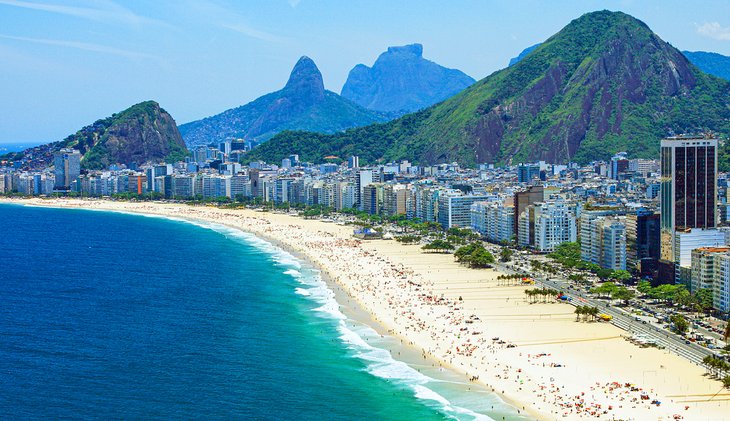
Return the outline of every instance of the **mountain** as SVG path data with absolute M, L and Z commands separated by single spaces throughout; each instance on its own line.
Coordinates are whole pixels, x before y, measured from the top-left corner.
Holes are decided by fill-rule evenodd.
M 402 114 L 422 109 L 449 98 L 474 83 L 474 79 L 458 70 L 446 68 L 422 57 L 423 49 L 422 44 L 413 44 L 404 46 L 389 47 L 386 52 L 381 54 L 371 68 L 360 63 L 351 70 L 341 92 L 342 96 L 368 109 L 384 112 L 393 112 Z
M 515 64 L 521 60 L 528 54 L 537 48 L 540 44 L 541 43 L 537 43 L 525 49 L 516 57 L 510 59 L 508 66 L 511 66 Z
M 349 128 L 387 120 L 384 115 L 365 109 L 333 92 L 325 90 L 321 74 L 314 62 L 304 55 L 296 64 L 285 87 L 281 90 L 265 95 L 247 104 L 204 119 L 184 124 L 179 127 L 181 134 L 189 146 L 207 145 L 231 138 L 243 138 L 257 143 L 265 141 L 281 131 L 290 130 L 303 130 L 326 133 L 334 133 Z
M 689 60 L 693 64 L 705 72 L 730 81 L 730 57 L 722 55 L 717 53 L 698 51 L 697 52 L 683 51 L 683 53 Z
M 154 101 L 147 101 L 135 105 L 119 113 L 83 128 L 75 134 L 68 137 L 62 142 L 63 147 L 71 147 L 79 150 L 83 154 L 82 167 L 88 169 L 105 169 L 110 165 L 118 163 L 127 164 L 134 162 L 140 164 L 145 162 L 166 160 L 170 162 L 183 159 L 188 152 L 173 118 Z
M 695 52 L 687 51 L 682 51 L 682 53 L 691 63 L 704 72 L 724 79 L 730 81 L 730 57 L 716 53 L 700 51 Z M 539 43 L 525 49 L 516 57 L 510 60 L 509 67 L 522 60 L 528 54 L 540 45 Z
M 77 148 L 82 154 L 82 168 L 93 170 L 105 169 L 114 164 L 122 164 L 166 161 L 171 162 L 182 160 L 188 153 L 184 143 L 173 118 L 154 101 L 147 101 L 135 105 L 123 111 L 84 127 L 77 132 L 60 141 L 34 147 L 13 155 L 12 160 L 25 162 L 26 168 L 43 168 L 53 164 L 53 153 L 63 148 Z
M 577 161 L 583 163 L 598 159 L 606 159 L 618 151 L 627 151 L 631 157 L 658 158 L 660 139 L 669 134 L 711 130 L 726 134 L 730 133 L 730 83 L 700 71 L 677 50 L 654 34 L 643 22 L 621 12 L 599 11 L 580 16 L 547 40 L 516 64 L 494 73 L 442 103 L 385 124 L 368 126 L 332 136 L 325 136 L 308 133 L 285 133 L 253 151 L 251 157 L 275 161 L 290 153 L 298 153 L 303 159 L 318 160 L 327 155 L 344 156 L 353 153 L 360 155 L 362 161 L 405 159 L 422 164 L 455 161 L 469 165 L 485 162 L 508 163 L 542 160 L 553 162 Z

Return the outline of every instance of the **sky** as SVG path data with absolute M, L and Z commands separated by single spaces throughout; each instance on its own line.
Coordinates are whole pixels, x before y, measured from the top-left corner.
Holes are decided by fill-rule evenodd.
M 389 46 L 422 43 L 425 58 L 480 79 L 506 66 L 509 60 L 526 47 L 541 42 L 584 13 L 603 9 L 623 11 L 647 23 L 659 36 L 681 50 L 710 51 L 730 56 L 730 0 L 649 0 L 585 1 L 487 0 L 256 0 L 158 0 L 154 1 L 90 0 L 0 0 L 0 143 L 17 142 L 43 143 L 60 140 L 86 125 L 145 100 L 156 100 L 181 124 L 215 114 L 249 102 L 262 95 L 283 88 L 296 61 L 302 54 L 311 57 L 322 72 L 326 88 L 339 93 L 350 69 L 360 62 L 369 65 Z

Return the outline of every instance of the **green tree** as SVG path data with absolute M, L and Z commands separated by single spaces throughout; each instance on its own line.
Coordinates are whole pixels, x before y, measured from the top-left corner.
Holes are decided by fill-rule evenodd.
M 632 279 L 632 276 L 628 271 L 624 270 L 616 270 L 610 275 L 610 279 L 612 279 L 622 283 L 628 281 Z
M 704 288 L 698 290 L 695 295 L 696 295 L 699 304 L 703 311 L 707 311 L 713 308 L 713 290 Z
M 652 289 L 651 283 L 649 281 L 643 280 L 639 282 L 637 286 L 637 290 L 642 294 L 646 295 L 650 293 Z
M 500 251 L 500 261 L 503 262 L 509 262 L 512 258 L 514 251 L 507 247 L 502 247 Z
M 591 293 L 597 294 L 601 297 L 609 297 L 613 295 L 615 291 L 617 291 L 619 287 L 614 284 L 616 283 L 610 282 L 606 282 L 598 287 L 591 289 Z
M 630 300 L 634 298 L 635 294 L 632 290 L 622 286 L 620 286 L 611 292 L 611 298 L 617 300 L 622 300 L 626 306 Z
M 682 334 L 686 333 L 689 327 L 689 324 L 684 316 L 680 314 L 675 314 L 670 317 L 670 321 L 672 322 L 674 330 L 679 333 Z
M 469 266 L 473 268 L 486 268 L 490 267 L 496 261 L 493 255 L 483 247 L 477 249 L 471 254 L 470 259 Z
M 471 256 L 479 247 L 484 247 L 480 244 L 475 242 L 470 244 L 460 247 L 454 252 L 454 257 L 457 261 L 465 264 L 469 264 Z

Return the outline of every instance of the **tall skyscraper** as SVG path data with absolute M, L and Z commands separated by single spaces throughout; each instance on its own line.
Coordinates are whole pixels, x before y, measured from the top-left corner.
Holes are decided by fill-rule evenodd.
M 54 153 L 54 166 L 55 182 L 54 187 L 55 189 L 68 190 L 72 182 L 78 178 L 80 174 L 80 165 L 81 155 L 78 150 L 68 149 L 62 149 Z
M 373 183 L 373 170 L 368 170 L 362 169 L 358 171 L 356 179 L 357 193 L 356 202 L 359 210 L 364 210 L 363 196 L 364 192 L 364 187 L 369 185 Z
M 661 213 L 661 264 L 666 265 L 670 263 L 676 266 L 680 263 L 677 257 L 688 253 L 678 249 L 680 242 L 676 240 L 678 232 L 685 233 L 694 230 L 710 230 L 716 228 L 716 203 L 717 151 L 718 143 L 717 139 L 704 136 L 677 136 L 661 140 L 661 179 L 660 183 Z

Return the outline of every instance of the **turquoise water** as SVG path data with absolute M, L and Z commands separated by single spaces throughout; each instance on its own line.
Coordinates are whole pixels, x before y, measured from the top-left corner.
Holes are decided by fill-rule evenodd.
M 466 393 L 454 376 L 436 380 L 392 358 L 387 350 L 396 345 L 395 338 L 382 338 L 368 326 L 345 317 L 316 270 L 268 243 L 226 227 L 115 213 L 0 205 L 0 298 L 0 419 L 50 418 L 379 419 L 516 419 L 515 412 L 493 395 L 483 392 Z

